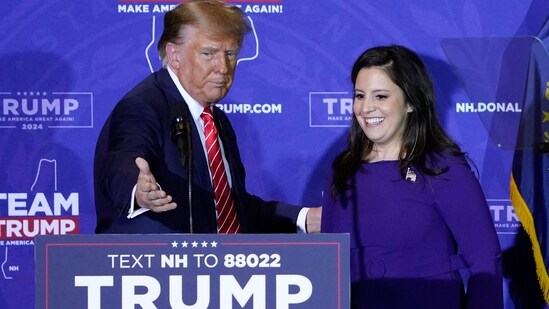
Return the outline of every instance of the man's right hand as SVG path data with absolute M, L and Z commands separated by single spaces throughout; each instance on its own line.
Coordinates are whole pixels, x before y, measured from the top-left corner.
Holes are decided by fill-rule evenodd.
M 165 191 L 161 190 L 150 170 L 148 162 L 144 159 L 139 157 L 134 161 L 139 169 L 139 173 L 137 181 L 136 192 L 135 196 L 137 204 L 142 208 L 146 208 L 154 212 L 163 212 L 175 209 L 178 205 L 174 202 L 172 202 L 172 196 L 168 195 Z

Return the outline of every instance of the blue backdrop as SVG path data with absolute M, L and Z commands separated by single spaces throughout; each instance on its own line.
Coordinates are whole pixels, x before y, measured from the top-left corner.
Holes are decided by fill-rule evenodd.
M 433 76 L 438 101 L 437 112 L 444 126 L 476 163 L 479 178 L 487 198 L 504 252 L 506 308 L 535 308 L 541 306 L 527 244 L 509 200 L 509 178 L 532 44 L 542 44 L 536 37 L 549 16 L 549 3 L 545 0 L 474 1 L 430 0 L 426 1 L 304 0 L 229 1 L 245 9 L 254 31 L 248 35 L 238 65 L 235 83 L 229 95 L 221 103 L 236 129 L 246 170 L 249 191 L 265 198 L 307 205 L 319 205 L 331 159 L 342 149 L 351 115 L 352 91 L 349 75 L 353 62 L 365 49 L 375 45 L 395 43 L 408 46 L 419 53 Z M 93 233 L 95 225 L 92 166 L 95 142 L 103 123 L 120 97 L 144 77 L 160 67 L 156 46 L 162 27 L 162 14 L 180 1 L 112 0 L 77 1 L 59 0 L 0 1 L 0 5 L 0 141 L 0 308 L 34 308 L 34 236 L 40 234 Z

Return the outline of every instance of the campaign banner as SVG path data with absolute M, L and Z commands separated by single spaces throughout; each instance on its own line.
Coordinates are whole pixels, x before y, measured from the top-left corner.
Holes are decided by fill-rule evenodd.
M 59 235 L 37 236 L 35 240 L 36 281 L 36 308 L 257 308 L 349 308 L 349 234 L 295 234 L 213 235 L 209 234 L 111 235 Z

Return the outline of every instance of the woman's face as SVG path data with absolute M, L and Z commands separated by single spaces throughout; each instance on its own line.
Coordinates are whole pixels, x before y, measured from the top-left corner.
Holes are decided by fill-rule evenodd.
M 360 126 L 368 138 L 377 147 L 387 148 L 399 151 L 401 146 L 402 138 L 408 113 L 412 111 L 412 107 L 406 102 L 404 93 L 400 87 L 395 84 L 384 70 L 378 67 L 362 68 L 358 74 L 355 85 L 355 89 L 353 107 L 354 114 Z

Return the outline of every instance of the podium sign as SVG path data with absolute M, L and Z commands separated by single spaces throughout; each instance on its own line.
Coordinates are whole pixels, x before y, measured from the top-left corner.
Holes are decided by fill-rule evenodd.
M 35 242 L 36 278 L 36 308 L 253 308 L 349 308 L 349 234 L 267 234 L 215 235 L 211 234 L 109 235 L 89 235 L 37 236 Z

